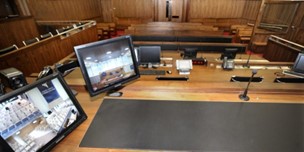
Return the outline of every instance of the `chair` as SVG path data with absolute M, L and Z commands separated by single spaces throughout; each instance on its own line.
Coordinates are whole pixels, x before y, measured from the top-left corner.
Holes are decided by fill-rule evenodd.
M 36 36 L 35 38 L 27 40 L 24 40 L 23 43 L 25 46 L 35 43 L 39 41 L 40 41 Z
M 17 45 L 14 44 L 14 45 L 8 47 L 0 50 L 0 55 L 2 55 L 9 52 L 14 51 L 12 50 L 17 50 L 18 49 Z
M 40 36 L 40 40 L 47 39 L 45 38 L 53 37 L 53 34 L 51 32 L 41 35 Z

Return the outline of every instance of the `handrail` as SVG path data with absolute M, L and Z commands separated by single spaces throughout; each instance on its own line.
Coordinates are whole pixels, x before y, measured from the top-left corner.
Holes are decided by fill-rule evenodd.
M 270 40 L 278 44 L 280 44 L 289 48 L 300 52 L 304 50 L 304 46 L 293 42 L 287 40 L 274 35 L 270 35 L 269 40 Z

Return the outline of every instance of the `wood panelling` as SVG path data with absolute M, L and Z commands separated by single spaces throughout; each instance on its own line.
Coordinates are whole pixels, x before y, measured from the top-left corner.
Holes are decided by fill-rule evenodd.
M 114 12 L 114 16 L 120 18 L 153 18 L 154 16 L 154 0 L 112 0 Z
M 74 51 L 74 46 L 95 41 L 97 41 L 97 31 L 96 26 L 92 26 L 92 27 L 85 29 L 66 37 L 62 37 L 61 35 L 57 35 L 53 37 L 46 39 L 34 44 L 20 48 L 13 52 L 6 54 L 0 56 L 0 69 L 6 69 L 4 68 L 14 67 L 18 69 L 23 72 L 27 76 L 33 73 L 37 73 L 41 71 L 45 65 L 53 65 Z
M 173 16 L 172 21 L 175 22 L 180 22 L 182 21 L 183 11 L 183 0 L 172 0 L 172 18 Z M 176 18 L 173 17 L 175 16 Z
M 292 41 L 299 44 L 304 45 L 304 2 L 301 2 L 299 6 L 296 14 L 291 25 L 293 27 L 289 29 L 285 37 L 284 38 Z
M 36 20 L 82 20 L 96 18 L 101 16 L 100 7 L 100 2 L 96 0 L 28 0 L 28 4 L 31 12 L 33 16 L 34 16 Z
M 266 3 L 266 6 L 264 10 L 262 18 L 261 23 L 269 23 L 278 24 L 289 25 L 291 22 L 294 16 L 298 3 Z
M 246 0 L 191 0 L 190 3 L 189 19 L 194 18 L 241 18 L 242 16 Z
M 264 53 L 264 58 L 270 61 L 275 62 L 275 61 L 280 62 L 293 62 L 295 61 L 300 50 L 303 50 L 304 47 L 300 45 L 294 43 L 285 39 L 275 36 L 270 36 L 270 38 L 268 40 L 266 49 Z
M 19 47 L 21 47 L 23 46 L 22 41 L 24 40 L 31 39 L 35 37 L 39 36 L 37 26 L 33 18 L 31 17 L 18 17 L 20 18 L 15 18 L 1 21 L 0 24 L 0 49 L 5 48 L 14 44 L 15 44 Z
M 261 0 L 247 0 L 245 3 L 244 8 L 243 15 L 242 13 L 242 18 L 248 20 L 249 23 L 253 23 L 254 24 L 258 14 L 261 3 Z
M 156 20 L 158 21 L 165 22 L 163 21 L 168 21 L 168 18 L 166 16 L 166 0 L 157 0 L 157 15 L 158 15 Z
M 101 11 L 102 19 L 103 22 L 114 22 L 114 18 L 113 18 L 114 16 L 113 11 L 112 0 L 100 0 L 99 2 L 101 7 Z

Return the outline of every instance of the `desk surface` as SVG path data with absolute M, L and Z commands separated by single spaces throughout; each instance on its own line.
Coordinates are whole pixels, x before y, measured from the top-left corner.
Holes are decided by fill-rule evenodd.
M 251 70 L 247 69 L 243 69 L 227 71 L 218 68 L 207 66 L 200 66 L 198 65 L 193 68 L 189 77 L 189 81 L 159 81 L 155 80 L 155 76 L 141 76 L 141 78 L 127 85 L 122 90 L 123 96 L 119 98 L 130 99 L 164 100 L 207 101 L 211 101 L 244 102 L 239 99 L 238 95 L 243 92 L 248 83 L 234 82 L 229 82 L 231 75 L 246 76 L 251 76 Z M 76 97 L 89 117 L 87 120 L 55 147 L 52 151 L 59 152 L 76 151 L 80 152 L 91 151 L 131 151 L 124 149 L 106 149 L 80 148 L 79 145 L 95 115 L 99 107 L 102 102 L 103 98 L 109 98 L 102 94 L 91 98 L 84 88 L 84 82 L 80 70 L 77 69 L 65 78 L 68 84 L 79 92 Z M 300 103 L 304 103 L 304 83 L 300 84 L 290 83 L 273 83 L 273 81 L 282 71 L 282 69 L 271 70 L 259 70 L 257 76 L 265 77 L 262 83 L 251 83 L 248 94 L 250 98 L 250 102 L 271 102 Z M 166 68 L 174 73 L 169 76 L 173 76 L 178 74 L 174 65 L 172 68 Z M 241 56 L 237 56 L 237 58 L 247 59 L 246 54 Z M 178 54 L 172 57 L 178 58 Z M 260 59 L 257 57 L 253 57 L 253 59 Z

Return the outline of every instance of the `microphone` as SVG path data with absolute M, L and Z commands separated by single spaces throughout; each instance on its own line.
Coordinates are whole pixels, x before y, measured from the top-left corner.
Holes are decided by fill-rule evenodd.
M 242 93 L 244 94 L 240 94 L 239 97 L 240 99 L 245 101 L 249 101 L 250 98 L 247 96 L 249 86 L 255 74 L 257 74 L 257 69 L 253 69 L 252 72 L 252 74 L 250 78 L 246 88 L 244 92 Z
M 249 63 L 252 53 L 250 52 L 249 56 L 246 63 L 243 67 L 245 67 L 249 68 L 249 66 L 250 68 Z

